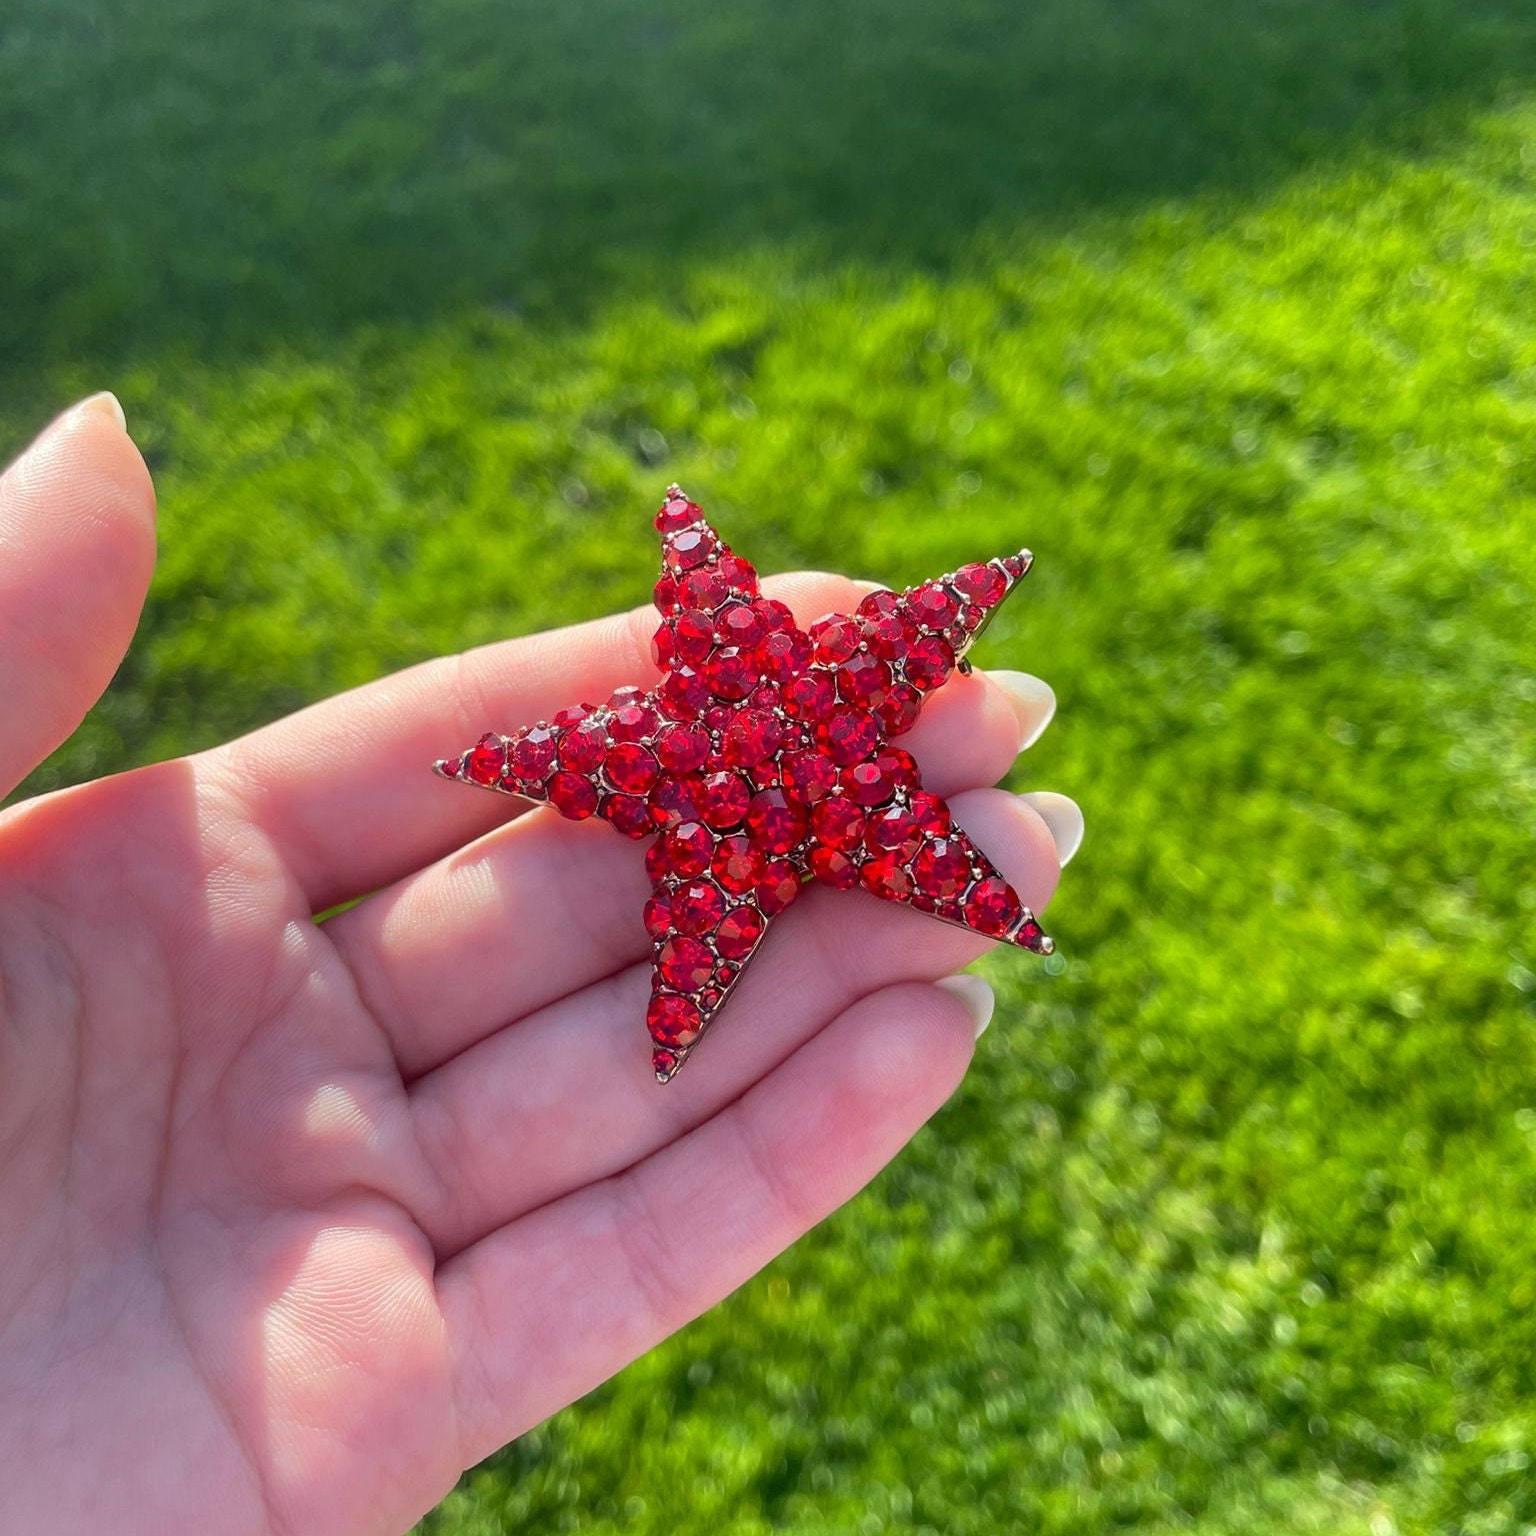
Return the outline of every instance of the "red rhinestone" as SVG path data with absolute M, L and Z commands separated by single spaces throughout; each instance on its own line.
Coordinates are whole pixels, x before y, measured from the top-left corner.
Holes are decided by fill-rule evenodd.
M 554 715 L 552 725 L 558 729 L 565 729 L 582 723 L 591 711 L 589 705 L 564 707 Z
M 809 805 L 826 797 L 837 781 L 837 770 L 833 763 L 822 753 L 814 751 L 803 751 L 784 755 L 781 762 L 784 783 Z
M 777 712 L 781 704 L 781 692 L 769 682 L 761 682 L 748 697 L 747 702 L 756 708 L 773 712 Z
M 861 636 L 859 627 L 852 619 L 842 616 L 831 616 L 813 623 L 808 632 L 817 660 L 825 665 L 834 666 L 847 660 L 857 650 Z
M 651 654 L 656 667 L 662 671 L 668 670 L 675 659 L 675 644 L 670 624 L 664 621 L 654 633 L 651 645 Z
M 821 719 L 836 702 L 836 691 L 832 677 L 824 671 L 814 670 L 804 672 L 787 683 L 784 688 L 785 709 L 792 715 L 807 720 Z
M 668 568 L 675 572 L 692 570 L 708 561 L 718 549 L 718 542 L 712 533 L 706 529 L 693 529 L 689 528 L 668 536 L 665 542 L 665 561 Z
M 909 797 L 909 807 L 924 833 L 942 836 L 950 831 L 952 824 L 950 813 L 943 800 L 927 791 L 918 790 Z
M 725 898 L 717 886 L 707 880 L 695 880 L 678 887 L 671 896 L 671 914 L 673 923 L 680 932 L 697 936 L 708 932 L 719 922 L 726 909 Z
M 809 863 L 812 874 L 818 881 L 838 889 L 849 889 L 856 883 L 857 873 L 855 866 L 845 853 L 838 849 L 818 844 L 810 853 Z
M 1040 924 L 1031 919 L 1025 922 L 1013 937 L 1014 943 L 1038 953 L 1044 953 L 1047 949 L 1047 941 Z
M 598 721 L 587 719 L 567 730 L 559 740 L 558 759 L 562 767 L 577 773 L 590 773 L 602 762 L 607 742 L 606 729 Z
M 916 852 L 922 840 L 922 833 L 916 816 L 908 809 L 894 806 L 868 818 L 865 842 L 871 852 L 896 854 L 904 863 Z
M 1016 580 L 1022 577 L 1029 568 L 1033 558 L 1028 551 L 1021 551 L 1019 554 L 1008 556 L 1002 562 L 1009 575 Z
M 682 599 L 691 607 L 711 611 L 719 607 L 730 595 L 730 588 L 724 577 L 715 569 L 704 569 L 691 572 L 681 580 L 679 591 Z
M 967 922 L 978 931 L 995 936 L 1004 935 L 1022 915 L 1022 905 L 1015 893 L 1003 879 L 993 876 L 979 881 L 971 890 L 965 899 L 964 910 Z
M 904 669 L 908 681 L 921 690 L 928 690 L 938 686 L 944 682 L 954 665 L 954 652 L 948 641 L 938 635 L 929 635 L 915 642 L 904 658 Z
M 883 701 L 891 685 L 891 671 L 885 662 L 866 652 L 857 652 L 836 673 L 839 694 L 845 701 L 873 708 Z
M 751 651 L 734 646 L 725 646 L 716 650 L 705 669 L 710 689 L 721 699 L 741 699 L 750 693 L 758 680 L 754 655 Z
M 717 619 L 717 631 L 723 643 L 748 648 L 755 647 L 763 636 L 762 621 L 750 605 L 743 604 L 729 606 Z
M 776 600 L 758 597 L 753 603 L 753 609 L 759 615 L 766 633 L 795 627 L 792 611 L 784 604 Z
M 664 502 L 656 514 L 654 521 L 657 529 L 664 533 L 680 531 L 700 519 L 700 509 L 683 497 L 673 497 Z
M 670 671 L 662 685 L 662 694 L 665 702 L 676 717 L 686 718 L 697 716 L 709 703 L 709 687 L 702 673 L 689 666 L 677 666 Z
M 1000 602 L 1007 590 L 1007 582 L 1004 574 L 991 564 L 972 563 L 962 567 L 956 572 L 953 585 L 962 595 L 982 608 L 990 608 Z
M 488 734 L 464 757 L 464 774 L 474 783 L 487 786 L 496 784 L 501 777 L 506 764 L 507 754 L 506 745 L 500 735 Z
M 712 827 L 724 829 L 738 825 L 746 814 L 751 798 L 751 786 L 739 774 L 721 771 L 708 774 L 703 780 L 702 819 Z
M 787 853 L 799 843 L 805 832 L 806 814 L 801 806 L 788 799 L 782 789 L 764 789 L 753 797 L 747 815 L 747 823 L 757 845 L 766 852 L 774 854 Z
M 436 765 L 439 772 L 446 778 L 453 779 L 461 777 L 464 771 L 464 756 L 446 758 Z M 502 779 L 504 787 L 515 788 L 509 774 Z
M 729 960 L 741 960 L 746 958 L 761 937 L 766 925 L 760 913 L 753 906 L 740 906 L 732 910 L 721 923 L 715 935 L 715 945 L 720 954 Z
M 850 800 L 862 806 L 871 807 L 885 804 L 893 799 L 898 784 L 894 776 L 878 759 L 853 765 L 843 770 L 840 779 L 844 795 Z
M 638 741 L 652 734 L 656 730 L 657 718 L 654 711 L 645 705 L 637 703 L 626 703 L 615 709 L 609 721 L 608 730 L 612 740 L 620 742 Z
M 939 583 L 929 581 L 908 596 L 908 608 L 917 623 L 930 630 L 943 631 L 954 621 L 960 607 L 954 595 Z
M 602 801 L 600 814 L 616 828 L 630 837 L 639 837 L 656 830 L 649 806 L 643 798 L 625 794 L 612 794 Z
M 691 609 L 678 616 L 673 622 L 674 649 L 678 659 L 690 666 L 699 667 L 708 657 L 714 645 L 714 624 L 711 615 Z
M 899 659 L 916 639 L 918 630 L 904 615 L 898 613 L 878 618 L 866 624 L 865 637 L 872 653 L 887 660 Z
M 953 838 L 938 838 L 926 842 L 913 861 L 913 872 L 917 883 L 926 894 L 942 900 L 954 899 L 970 882 L 972 874 L 969 856 L 959 841 Z
M 645 691 L 634 685 L 624 685 L 614 690 L 609 696 L 606 706 L 612 712 L 643 703 L 645 699 Z
M 748 770 L 748 776 L 756 788 L 761 789 L 778 788 L 780 781 L 778 765 L 773 759 L 759 764 Z
M 786 682 L 803 672 L 812 660 L 812 646 L 808 638 L 798 630 L 790 629 L 777 631 L 766 636 L 757 647 L 758 666 L 766 678 L 779 682 Z
M 687 772 L 701 767 L 708 758 L 710 747 L 709 734 L 698 725 L 675 724 L 664 726 L 658 731 L 655 741 L 656 754 L 664 769 L 670 772 Z
M 883 853 L 865 863 L 860 870 L 860 882 L 872 892 L 887 899 L 904 900 L 913 893 L 914 880 L 900 856 L 894 853 Z
M 697 821 L 683 823 L 666 833 L 665 844 L 669 864 L 672 872 L 684 878 L 691 878 L 709 868 L 717 840 L 709 829 Z
M 758 592 L 757 574 L 754 567 L 743 558 L 728 551 L 722 554 L 718 562 L 719 573 L 734 591 L 749 598 L 756 597 Z
M 653 883 L 660 882 L 670 871 L 671 865 L 665 841 L 659 838 L 647 849 L 644 862 L 647 874 Z
M 717 1008 L 723 999 L 723 992 L 717 987 L 711 986 L 699 993 L 698 998 L 701 1008 L 711 1012 Z M 717 969 L 716 975 L 723 979 L 729 967 L 722 966 Z
M 542 780 L 554 762 L 556 740 L 554 732 L 547 727 L 535 726 L 512 744 L 509 755 L 509 767 L 524 783 Z
M 657 958 L 657 968 L 665 983 L 683 992 L 696 991 L 707 982 L 715 962 L 715 957 L 707 946 L 696 938 L 681 936 L 670 939 L 662 945 Z
M 702 1018 L 698 1007 L 689 999 L 673 993 L 657 992 L 651 998 L 647 1013 L 647 1024 L 652 1038 L 663 1045 L 674 1047 L 685 1047 L 697 1039 L 702 1025 Z
M 898 786 L 911 786 L 916 784 L 918 779 L 918 767 L 911 755 L 904 750 L 887 745 L 879 752 L 874 760 L 878 766 L 892 777 Z
M 850 850 L 860 842 L 864 834 L 865 818 L 859 806 L 842 797 L 834 797 L 822 801 L 814 807 L 811 817 L 812 830 L 820 845 Z
M 672 923 L 671 908 L 667 897 L 660 895 L 651 897 L 645 904 L 643 911 L 643 920 L 647 931 L 653 939 L 663 939 L 671 929 Z
M 652 1057 L 653 1071 L 660 1082 L 668 1081 L 675 1071 L 681 1059 L 680 1053 L 665 1047 L 658 1047 L 653 1050 Z
M 922 696 L 918 690 L 906 684 L 898 684 L 892 688 L 876 712 L 882 726 L 888 735 L 897 735 L 905 732 L 916 722 L 921 708 Z
M 752 891 L 762 877 L 764 861 L 761 854 L 747 836 L 737 835 L 721 839 L 710 865 L 717 881 L 733 894 L 743 895 Z
M 880 742 L 878 723 L 869 712 L 852 706 L 842 706 L 832 711 L 818 726 L 817 739 L 833 761 L 841 765 L 851 764 L 873 752 Z
M 574 820 L 586 819 L 594 813 L 598 804 L 598 791 L 589 779 L 577 773 L 562 771 L 555 773 L 549 781 L 546 792 L 549 801 L 563 815 Z
M 649 797 L 652 818 L 656 825 L 666 827 L 699 820 L 703 813 L 703 791 L 701 778 L 690 774 L 664 778 L 654 786 Z
M 656 582 L 653 591 L 653 602 L 658 611 L 664 614 L 673 612 L 677 604 L 677 587 L 675 579 L 671 575 L 665 574 Z
M 704 722 L 712 732 L 723 732 L 734 716 L 735 711 L 730 705 L 722 704 L 714 704 L 704 714 Z
M 749 767 L 762 763 L 778 751 L 783 739 L 783 728 L 773 714 L 761 710 L 749 709 L 736 715 L 724 733 L 722 755 L 726 761 L 738 766 Z
M 771 916 L 781 911 L 791 903 L 800 892 L 800 878 L 788 860 L 776 859 L 767 862 L 756 890 L 757 904 L 764 914 Z
M 632 794 L 645 794 L 656 782 L 659 771 L 657 761 L 653 753 L 644 746 L 631 742 L 619 742 L 609 749 L 603 761 L 604 774 L 616 788 Z
M 880 589 L 869 594 L 862 599 L 855 611 L 856 617 L 868 621 L 891 615 L 899 610 L 903 600 L 900 595 L 888 589 Z

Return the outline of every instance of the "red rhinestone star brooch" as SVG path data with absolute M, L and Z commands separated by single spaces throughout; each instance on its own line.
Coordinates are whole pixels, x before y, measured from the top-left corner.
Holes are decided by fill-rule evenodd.
M 621 688 L 601 707 L 582 703 L 510 736 L 489 733 L 467 752 L 434 765 L 443 777 L 547 803 L 572 820 L 600 816 L 630 838 L 653 838 L 645 863 L 654 887 L 643 918 L 654 947 L 648 1022 L 657 1081 L 670 1081 L 724 1004 L 775 917 L 813 880 L 842 891 L 855 887 L 1037 953 L 1050 954 L 1053 943 L 990 861 L 953 822 L 944 800 L 923 788 L 914 758 L 889 742 L 915 724 L 924 700 L 967 664 L 963 656 L 1032 561 L 1028 552 L 969 566 L 902 592 L 876 591 L 850 615 L 830 615 L 802 631 L 785 605 L 761 595 L 755 568 L 724 543 L 675 484 L 654 519 L 663 537 L 663 570 L 653 598 L 661 616 L 653 651 L 664 678 L 654 689 Z

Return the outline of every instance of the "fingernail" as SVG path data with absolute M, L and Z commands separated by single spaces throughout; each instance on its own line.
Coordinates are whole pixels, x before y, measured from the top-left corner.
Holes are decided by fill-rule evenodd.
M 126 417 L 120 402 L 111 391 L 102 391 L 84 399 L 74 409 L 75 413 L 94 412 L 105 416 L 114 421 L 120 430 L 127 432 Z
M 1056 848 L 1060 865 L 1064 867 L 1080 848 L 1084 832 L 1084 817 L 1081 808 L 1071 798 L 1055 792 L 1040 791 L 1022 794 L 1020 798 L 1031 806 L 1046 823 Z
M 959 974 L 940 979 L 934 984 L 952 994 L 963 1004 L 972 1019 L 975 1037 L 979 1039 L 988 1027 L 995 1008 L 995 995 L 992 988 L 982 977 L 971 974 Z
M 986 674 L 1007 697 L 1019 720 L 1021 733 L 1020 752 L 1024 751 L 1037 741 L 1053 718 L 1057 705 L 1056 697 L 1050 686 L 1041 679 L 1025 672 L 1004 670 L 994 671 L 988 670 Z

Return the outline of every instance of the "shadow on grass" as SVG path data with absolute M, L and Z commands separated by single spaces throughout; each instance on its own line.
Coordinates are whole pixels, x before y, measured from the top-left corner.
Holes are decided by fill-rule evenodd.
M 583 0 L 559 6 L 533 0 L 276 0 L 259 8 L 192 0 L 115 12 L 91 0 L 16 0 L 0 33 L 0 357 L 18 365 L 113 358 L 168 343 L 220 354 L 262 347 L 275 333 L 316 334 L 374 321 L 420 320 L 468 305 L 578 312 L 636 267 L 654 282 L 673 262 L 788 237 L 865 258 L 941 267 L 981 224 L 1058 222 L 1088 208 L 1262 183 L 1343 145 L 1373 139 L 1411 150 L 1536 61 L 1536 17 L 1518 0 L 1382 0 L 1341 8 L 1335 0 L 975 0 L 939 5 L 930 0 L 747 0 L 725 8 L 709 0 Z

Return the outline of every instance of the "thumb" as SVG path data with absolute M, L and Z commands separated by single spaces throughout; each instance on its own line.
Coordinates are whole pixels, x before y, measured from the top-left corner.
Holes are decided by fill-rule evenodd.
M 0 478 L 0 797 L 9 791 L 71 733 L 106 688 L 135 631 L 155 560 L 154 496 L 148 470 L 126 431 L 121 407 L 111 394 L 99 394 L 82 402 L 56 420 Z

